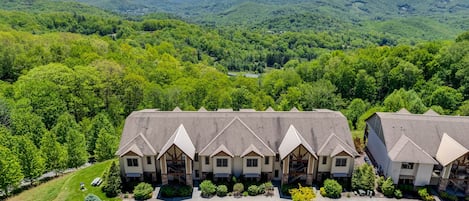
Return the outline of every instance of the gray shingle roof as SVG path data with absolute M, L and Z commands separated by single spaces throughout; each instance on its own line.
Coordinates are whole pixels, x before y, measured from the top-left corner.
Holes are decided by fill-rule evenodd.
M 406 136 L 419 147 L 431 156 L 435 158 L 444 133 L 445 133 L 466 148 L 469 148 L 469 117 L 461 116 L 430 115 L 410 114 L 387 113 L 380 112 L 376 113 L 367 120 L 370 126 L 374 126 L 375 131 L 382 134 L 383 142 L 386 144 L 388 154 L 398 141 L 402 135 Z M 373 122 L 380 122 L 380 125 Z
M 161 150 L 181 124 L 183 125 L 192 143 L 194 144 L 196 152 L 201 152 L 203 148 L 208 147 L 212 143 L 216 150 L 222 143 L 235 155 L 241 155 L 251 144 L 255 145 L 258 150 L 265 155 L 273 155 L 270 151 L 277 152 L 281 142 L 287 132 L 290 125 L 293 125 L 315 152 L 325 143 L 329 136 L 333 133 L 344 142 L 347 146 L 354 147 L 347 121 L 345 117 L 339 112 L 325 110 L 319 111 L 293 112 L 277 112 L 273 111 L 257 112 L 208 111 L 204 112 L 190 111 L 160 111 L 148 109 L 147 110 L 137 111 L 128 116 L 126 120 L 121 139 L 118 153 L 123 152 L 127 144 L 138 135 L 141 133 L 147 139 L 153 150 Z M 215 141 L 211 141 L 220 135 Z

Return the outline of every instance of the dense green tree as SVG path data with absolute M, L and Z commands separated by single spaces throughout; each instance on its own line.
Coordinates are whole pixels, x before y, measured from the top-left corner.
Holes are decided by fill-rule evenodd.
M 351 101 L 344 113 L 344 114 L 350 122 L 351 121 L 354 128 L 357 129 L 357 122 L 360 116 L 362 116 L 366 111 L 368 107 L 366 103 L 362 100 L 358 98 L 356 98 Z
M 87 150 L 90 155 L 94 155 L 94 151 L 96 147 L 96 143 L 98 136 L 102 129 L 104 129 L 108 134 L 109 132 L 112 136 L 113 135 L 115 134 L 115 130 L 113 125 L 112 124 L 109 120 L 108 115 L 104 113 L 100 113 L 94 117 L 91 122 L 91 125 L 87 128 L 86 132 L 86 136 L 85 136 L 87 144 Z
M 418 67 L 409 62 L 401 61 L 398 65 L 389 72 L 389 85 L 391 90 L 403 88 L 407 89 L 411 89 L 419 80 L 423 79 L 422 72 Z
M 26 105 L 29 104 L 29 100 L 25 99 L 22 99 L 17 102 L 16 107 L 12 112 L 11 117 L 11 127 L 13 135 L 21 135 L 28 136 L 33 142 L 37 147 L 40 147 L 41 140 L 45 132 L 47 131 L 41 117 L 30 111 L 30 107 Z
M 416 93 L 414 90 L 407 91 L 403 89 L 399 89 L 401 90 L 396 90 L 387 97 L 384 101 L 384 106 L 385 110 L 395 112 L 403 108 L 405 108 L 411 112 L 412 113 L 422 113 L 426 111 L 427 109 L 423 102 Z
M 463 100 L 463 97 L 461 93 L 454 89 L 450 87 L 446 86 L 443 86 L 439 87 L 432 93 L 430 97 L 431 103 L 433 105 L 438 105 L 444 108 L 452 111 L 456 110 L 461 103 L 461 100 Z
M 67 155 L 67 167 L 71 168 L 75 168 L 79 167 L 83 165 L 87 162 L 88 156 L 88 154 L 86 150 L 86 143 L 85 138 L 83 133 L 76 129 L 70 129 L 67 134 L 66 139 L 65 147 Z
M 318 108 L 337 109 L 341 107 L 343 103 L 342 98 L 336 92 L 337 88 L 328 80 L 322 79 L 310 84 L 303 84 L 299 86 L 299 89 L 302 93 L 302 106 L 304 110 L 310 111 L 313 109 Z
M 41 147 L 40 149 L 42 154 L 45 161 L 45 169 L 48 171 L 54 171 L 57 173 L 63 170 L 67 167 L 67 155 L 66 151 L 67 151 L 57 140 L 56 136 L 51 132 L 46 132 L 43 137 L 41 141 Z
M 375 101 L 376 94 L 377 92 L 376 81 L 373 77 L 368 75 L 365 70 L 359 70 L 356 76 L 355 81 L 354 93 L 354 97 L 363 99 L 371 101 Z
M 392 197 L 394 193 L 394 189 L 395 189 L 392 178 L 388 177 L 381 186 L 381 190 L 385 196 L 390 197 Z
M 1 94 L 0 97 L 0 125 L 2 125 L 8 127 L 10 126 L 11 122 L 11 117 L 12 104 L 5 98 L 1 97 Z
M 15 154 L 19 157 L 18 158 L 21 166 L 21 170 L 23 174 L 25 179 L 32 181 L 42 175 L 45 169 L 44 160 L 41 155 L 38 148 L 34 145 L 30 139 L 25 136 L 20 136 L 16 138 Z
M 57 122 L 54 127 L 50 130 L 56 136 L 59 143 L 64 144 L 67 142 L 67 137 L 71 131 L 72 130 L 77 130 L 80 128 L 79 127 L 75 120 L 73 116 L 68 113 L 63 113 L 63 114 L 59 116 Z
M 21 171 L 21 165 L 18 159 L 14 153 L 7 148 L 0 146 L 0 187 L 4 193 L 9 196 L 10 188 L 15 188 L 19 185 L 23 178 L 23 175 Z
M 95 151 L 97 161 L 102 161 L 110 159 L 115 157 L 115 150 L 116 152 L 118 142 L 116 137 L 114 136 L 115 135 L 104 128 L 102 128 L 99 133 L 96 142 L 96 147 L 94 153 Z
M 286 93 L 289 87 L 297 86 L 300 82 L 301 84 L 301 79 L 299 75 L 293 70 L 289 69 L 285 70 L 274 70 L 270 72 L 265 74 L 261 79 L 261 84 L 266 93 L 271 96 L 275 99 L 279 98 L 282 93 Z

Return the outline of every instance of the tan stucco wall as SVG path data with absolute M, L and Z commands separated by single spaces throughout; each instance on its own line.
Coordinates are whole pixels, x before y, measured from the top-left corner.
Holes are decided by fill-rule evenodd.
M 331 174 L 336 173 L 344 173 L 351 174 L 353 170 L 354 163 L 354 159 L 352 157 L 348 156 L 336 156 L 331 159 Z M 346 159 L 346 166 L 337 167 L 336 164 L 336 159 Z
M 121 163 L 122 161 L 125 172 L 124 170 L 125 173 L 143 173 L 142 160 L 140 157 L 136 156 L 123 156 L 121 159 Z M 134 158 L 138 159 L 138 167 L 133 167 L 135 166 L 129 167 L 127 163 L 127 159 L 136 159 Z
M 326 156 L 327 158 L 327 163 L 325 164 L 323 164 L 323 156 L 319 156 L 319 160 L 317 161 L 318 163 L 318 172 L 330 172 L 331 170 L 332 159 L 330 157 Z
M 264 162 L 261 157 L 256 157 L 250 156 L 248 157 L 244 157 L 243 160 L 243 174 L 253 173 L 258 174 L 262 173 L 261 172 L 261 163 L 263 163 Z M 257 159 L 257 167 L 247 167 L 247 159 Z
M 156 161 L 155 160 L 156 156 L 149 156 L 150 158 L 151 164 L 148 164 L 147 160 L 147 156 L 144 156 L 142 162 L 143 160 L 143 171 L 146 172 L 156 172 L 155 163 Z
M 272 157 L 266 156 L 265 157 L 260 159 L 261 165 L 261 172 L 272 172 L 273 174 L 273 165 L 275 158 L 276 157 Z M 265 159 L 266 157 L 269 158 L 269 164 L 265 164 Z
M 232 168 L 233 162 L 231 157 L 223 156 L 214 156 L 212 159 L 211 163 L 213 168 L 213 172 L 214 174 L 219 173 L 226 173 L 231 174 L 232 172 Z M 216 159 L 227 159 L 228 162 L 227 167 L 217 167 L 216 161 L 218 160 Z

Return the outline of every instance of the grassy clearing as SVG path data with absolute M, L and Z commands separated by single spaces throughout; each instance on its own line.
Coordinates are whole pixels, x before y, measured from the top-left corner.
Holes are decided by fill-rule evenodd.
M 92 187 L 90 184 L 95 177 L 102 177 L 103 173 L 109 168 L 112 161 L 105 161 L 86 168 L 73 173 L 68 174 L 61 177 L 40 185 L 39 186 L 23 192 L 15 197 L 8 199 L 8 201 L 83 201 L 86 195 L 90 193 L 95 194 L 103 200 L 109 201 L 113 201 L 122 200 L 119 198 L 106 198 L 104 194 L 101 191 L 100 187 Z M 80 191 L 80 182 L 84 182 L 85 186 L 88 189 L 84 191 Z

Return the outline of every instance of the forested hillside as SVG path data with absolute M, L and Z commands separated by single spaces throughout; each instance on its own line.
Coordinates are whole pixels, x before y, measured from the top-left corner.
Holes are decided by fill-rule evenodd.
M 196 23 L 213 26 L 222 27 L 235 25 L 253 29 L 262 29 L 274 31 L 301 31 L 305 30 L 312 31 L 342 31 L 351 30 L 355 32 L 360 32 L 384 34 L 407 43 L 414 41 L 455 38 L 460 31 L 469 29 L 468 21 L 469 11 L 469 0 L 463 0 L 456 1 L 446 0 L 414 1 L 404 0 L 354 0 L 350 1 L 342 0 L 223 0 L 136 0 L 132 1 L 124 0 L 73 0 L 97 6 L 111 11 L 133 15 L 141 15 L 156 12 L 170 13 Z
M 353 129 L 363 129 L 363 120 L 375 111 L 396 111 L 404 107 L 415 113 L 422 113 L 431 108 L 442 114 L 469 115 L 469 31 L 449 40 L 424 42 L 411 45 L 391 43 L 388 39 L 379 35 L 357 32 L 350 35 L 317 31 L 287 32 L 266 32 L 262 30 L 250 30 L 240 27 L 210 28 L 189 23 L 163 15 L 124 17 L 92 8 L 76 4 L 56 4 L 45 1 L 17 4 L 12 1 L 2 1 L 2 7 L 10 10 L 0 10 L 0 146 L 0 166 L 5 167 L 0 172 L 0 189 L 17 186 L 21 179 L 34 180 L 45 171 L 53 170 L 60 171 L 68 167 L 77 167 L 85 163 L 90 156 L 100 161 L 114 157 L 124 118 L 133 111 L 145 108 L 196 110 L 202 107 L 211 110 L 223 108 L 264 110 L 269 107 L 279 110 L 325 108 L 342 111 L 348 118 Z M 228 76 L 227 71 L 257 72 L 261 77 Z M 70 9 L 59 9 L 65 5 Z

